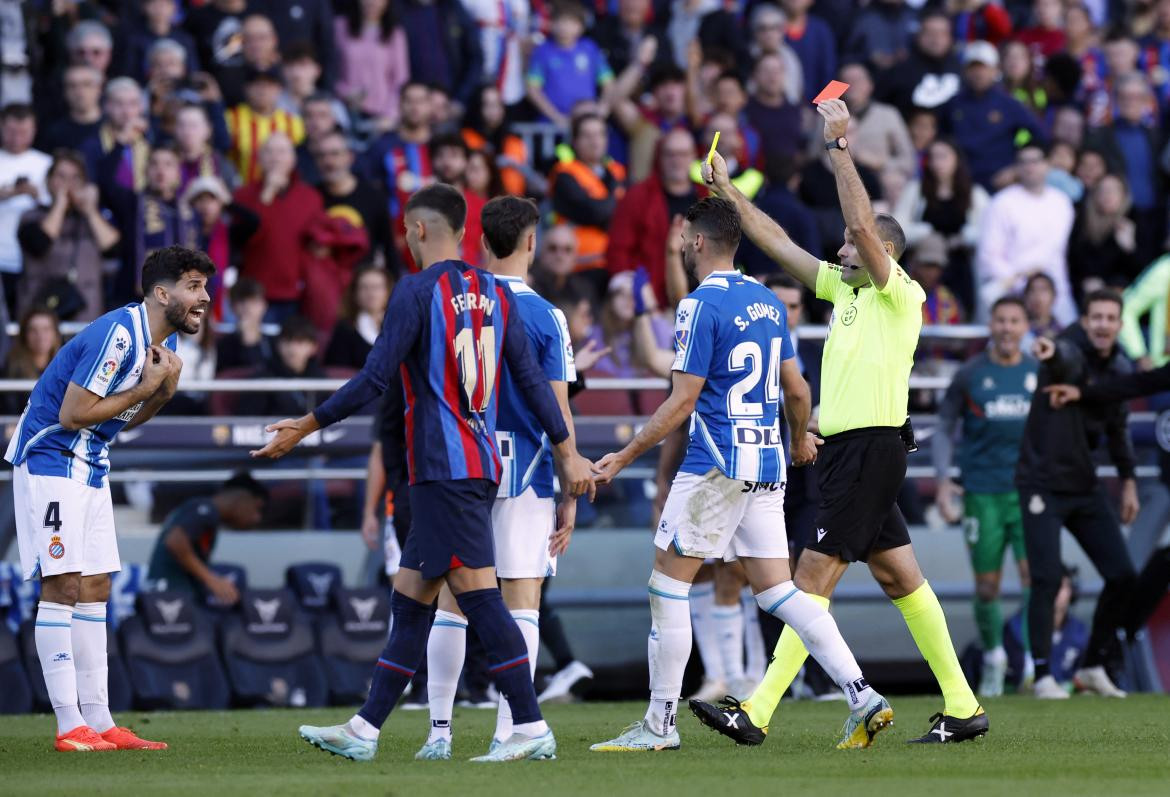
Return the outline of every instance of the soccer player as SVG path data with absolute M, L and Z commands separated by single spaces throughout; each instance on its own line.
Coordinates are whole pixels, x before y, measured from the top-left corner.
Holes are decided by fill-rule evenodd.
M 967 361 L 954 377 L 939 409 L 939 430 L 931 450 L 939 484 L 936 500 L 944 517 L 952 524 L 958 520 L 953 501 L 963 495 L 963 526 L 975 575 L 974 613 L 984 653 L 979 696 L 994 697 L 1002 695 L 1008 660 L 1003 644 L 1003 616 L 1000 600 L 1000 586 L 1004 555 L 1010 545 L 1018 567 L 1024 595 L 1024 682 L 1030 690 L 1033 673 L 1026 623 L 1029 578 L 1021 514 L 1013 476 L 1037 378 L 1037 361 L 1020 351 L 1020 342 L 1028 330 L 1028 317 L 1022 298 L 1001 296 L 991 307 L 989 348 Z M 952 436 L 961 422 L 959 460 L 962 487 L 949 478 L 954 451 Z
M 121 749 L 166 750 L 167 744 L 141 739 L 128 729 L 116 726 L 108 708 L 106 604 L 110 594 L 110 573 L 121 570 L 108 477 L 110 445 L 119 432 L 141 425 L 154 416 L 174 395 L 183 363 L 175 353 L 178 331 L 197 335 L 211 303 L 205 285 L 215 269 L 207 255 L 175 245 L 155 251 L 146 258 L 142 272 L 143 303 L 124 306 L 97 318 L 58 352 L 36 384 L 7 449 L 6 458 L 14 467 L 13 483 L 18 543 L 24 580 L 41 579 L 41 597 L 35 621 L 35 641 L 50 701 L 57 718 L 56 750 L 64 752 L 88 752 Z
M 500 405 L 496 436 L 502 464 L 500 487 L 492 509 L 496 573 L 500 580 L 503 598 L 525 639 L 529 671 L 534 674 L 540 645 L 538 621 L 543 578 L 555 575 L 557 555 L 567 549 L 575 521 L 576 501 L 569 499 L 554 507 L 553 465 L 547 438 L 505 364 L 500 375 Z M 506 195 L 487 202 L 481 214 L 487 270 L 514 292 L 516 309 L 532 349 L 554 394 L 572 441 L 573 425 L 568 401 L 569 384 L 577 380 L 566 317 L 524 282 L 536 250 L 536 228 L 541 216 L 533 201 Z M 453 704 L 467 644 L 467 622 L 448 590 L 443 590 L 427 647 L 428 681 L 431 727 L 429 737 L 415 758 L 426 760 L 451 758 Z M 507 700 L 500 700 L 491 749 L 496 749 L 511 736 L 512 718 Z
M 512 708 L 512 737 L 476 762 L 554 758 L 556 743 L 537 706 L 524 638 L 501 598 L 495 574 L 491 514 L 502 469 L 496 438 L 499 372 L 503 362 L 552 445 L 562 484 L 571 497 L 594 491 L 589 462 L 577 453 L 552 389 L 532 353 L 511 290 L 489 273 L 458 260 L 467 206 L 460 191 L 437 183 L 413 194 L 405 211 L 407 241 L 415 259 L 425 270 L 402 279 L 392 296 L 381 333 L 362 370 L 312 413 L 268 426 L 276 435 L 255 456 L 278 458 L 289 452 L 303 438 L 344 418 L 372 401 L 401 367 L 406 405 L 406 443 L 413 522 L 392 591 L 392 633 L 374 671 L 370 693 L 362 709 L 346 723 L 329 727 L 300 726 L 300 735 L 318 748 L 355 760 L 371 760 L 376 754 L 379 731 L 424 656 L 436 598 L 444 581 L 488 651 L 496 687 Z
M 787 560 L 789 555 L 784 523 L 785 462 L 779 424 L 780 392 L 784 391 L 784 409 L 792 434 L 793 465 L 807 465 L 817 458 L 815 438 L 805 432 L 811 408 L 808 388 L 797 369 L 787 330 L 786 312 L 768 288 L 734 270 L 733 259 L 741 237 L 740 217 L 733 204 L 722 198 L 704 198 L 689 209 L 682 229 L 684 266 L 700 284 L 677 308 L 675 337 L 676 351 L 671 394 L 624 450 L 606 455 L 596 466 L 599 482 L 606 483 L 690 417 L 691 431 L 686 455 L 669 493 L 655 537 L 655 561 L 648 585 L 652 619 L 649 643 L 651 698 L 647 714 L 614 739 L 591 746 L 597 752 L 663 751 L 680 748 L 676 713 L 692 638 L 688 600 L 691 583 L 705 558 L 739 559 L 760 607 L 795 628 L 846 695 L 852 709 L 837 747 L 868 747 L 876 733 L 892 723 L 893 711 L 883 697 L 869 687 L 829 612 L 792 583 Z M 740 711 L 720 712 L 719 721 L 736 726 Z
M 932 727 L 918 742 L 959 742 L 987 733 L 988 720 L 961 671 L 940 603 L 923 576 L 911 548 L 908 530 L 895 499 L 904 479 L 907 451 L 899 430 L 907 420 L 908 382 L 922 321 L 923 291 L 895 261 L 905 248 L 905 237 L 896 221 L 888 215 L 875 215 L 847 147 L 846 132 L 850 116 L 843 100 L 821 102 L 817 109 L 825 120 L 825 146 L 833 166 L 846 225 L 839 268 L 820 261 L 794 243 L 784 230 L 750 203 L 730 182 L 724 160 L 716 153 L 712 167 L 704 167 L 704 177 L 739 209 L 749 238 L 794 277 L 835 307 L 823 355 L 819 428 L 825 440 L 817 467 L 821 497 L 815 540 L 810 540 L 798 561 L 794 582 L 827 606 L 833 590 L 852 561 L 865 561 L 879 584 L 902 613 L 913 638 L 938 681 L 944 696 L 944 711 L 931 717 Z M 718 722 L 718 707 L 692 703 L 692 708 L 702 721 L 743 744 L 762 743 L 772 714 L 808 654 L 793 628 L 784 628 L 764 680 L 745 702 L 731 701 L 726 709 L 742 715 L 735 728 Z

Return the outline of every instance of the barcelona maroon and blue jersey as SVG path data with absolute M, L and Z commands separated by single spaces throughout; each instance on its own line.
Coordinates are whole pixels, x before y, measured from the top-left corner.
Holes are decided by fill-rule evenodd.
M 362 370 L 313 412 L 322 428 L 352 414 L 385 390 L 394 371 L 401 369 L 405 399 L 406 454 L 411 483 L 458 479 L 485 479 L 499 483 L 501 465 L 496 439 L 497 398 L 502 363 L 506 361 L 511 378 L 554 445 L 568 438 L 567 427 L 548 380 L 532 352 L 510 288 L 488 272 L 459 261 L 442 261 L 400 280 L 389 302 L 382 330 Z

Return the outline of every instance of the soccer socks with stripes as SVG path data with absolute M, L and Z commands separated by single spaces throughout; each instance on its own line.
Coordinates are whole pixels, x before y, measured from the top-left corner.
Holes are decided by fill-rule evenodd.
M 864 707 L 873 694 L 863 676 L 861 670 L 832 617 L 823 605 L 796 587 L 792 581 L 786 581 L 760 593 L 755 597 L 761 608 L 780 619 L 795 631 L 806 647 L 830 676 L 842 689 L 853 711 Z
M 916 644 L 935 676 L 944 697 L 944 714 L 963 719 L 973 716 L 978 709 L 979 704 L 966 679 L 958 662 L 942 608 L 929 583 L 925 581 L 920 587 L 905 597 L 892 600 L 901 612 Z
M 428 742 L 443 738 L 451 739 L 451 724 L 454 702 L 460 675 L 463 668 L 467 643 L 467 621 L 459 615 L 441 610 L 437 610 L 427 644 L 427 689 L 431 727 Z
M 41 600 L 38 605 L 34 628 L 34 638 L 49 698 L 57 719 L 58 735 L 63 735 L 84 724 L 85 720 L 78 706 L 78 695 L 72 636 L 72 617 L 75 607 Z
M 513 732 L 528 736 L 538 736 L 547 731 L 536 698 L 525 639 L 512 615 L 508 612 L 498 587 L 464 592 L 455 596 L 460 608 L 488 651 L 490 663 L 489 672 L 502 698 L 509 703 L 513 720 Z
M 114 727 L 114 722 L 109 710 L 106 611 L 106 602 L 76 603 L 72 617 L 72 636 L 79 707 L 86 724 L 100 734 Z
M 975 597 L 973 602 L 975 622 L 978 630 L 983 650 L 987 652 L 1002 648 L 1003 640 L 1003 623 L 1001 603 L 999 597 L 989 600 L 985 600 Z
M 511 615 L 515 620 L 523 636 L 528 653 L 530 677 L 534 677 L 539 652 L 540 640 L 540 627 L 539 622 L 540 612 L 536 610 L 511 610 Z M 500 699 L 497 714 L 497 722 L 493 738 L 503 741 L 511 736 L 513 728 L 511 709 L 507 700 Z
M 745 678 L 752 683 L 757 683 L 762 679 L 768 662 L 764 647 L 764 642 L 759 619 L 759 608 L 749 587 L 745 587 L 741 592 L 741 608 L 744 624 L 745 664 Z
M 645 720 L 649 729 L 663 737 L 674 731 L 684 672 L 691 651 L 692 637 L 689 598 L 690 584 L 670 578 L 657 571 L 653 571 L 648 586 L 652 620 L 652 626 L 648 640 L 648 655 L 651 691 L 651 699 Z
M 392 592 L 391 607 L 393 622 L 389 640 L 375 666 L 369 695 L 356 717 L 366 722 L 366 727 L 351 720 L 350 727 L 366 739 L 377 739 L 376 730 L 381 728 L 415 673 L 426 652 L 427 640 L 432 618 L 432 607 L 414 600 L 397 591 Z
M 709 581 L 692 585 L 689 595 L 689 603 L 690 621 L 693 632 L 694 644 L 698 649 L 704 672 L 705 679 L 724 681 L 725 677 L 720 654 L 716 623 L 712 615 L 714 607 L 714 583 Z
M 786 624 L 782 631 L 763 679 L 752 694 L 744 703 L 752 723 L 759 727 L 767 727 L 782 697 L 795 679 L 808 658 L 808 650 L 793 628 Z M 829 598 L 809 593 L 805 593 L 808 597 L 827 610 L 830 604 Z

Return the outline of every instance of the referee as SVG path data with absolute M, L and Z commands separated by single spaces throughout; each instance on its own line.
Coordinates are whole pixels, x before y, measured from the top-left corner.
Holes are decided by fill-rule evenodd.
M 932 717 L 932 728 L 917 741 L 927 743 L 961 742 L 987 733 L 988 721 L 960 669 L 941 606 L 922 574 L 911 547 L 907 526 L 895 500 L 905 476 L 907 447 L 899 431 L 907 419 L 908 381 L 921 326 L 924 291 L 896 262 L 906 245 L 899 223 L 886 214 L 875 215 L 850 154 L 845 136 L 850 116 L 844 101 L 832 100 L 818 104 L 846 227 L 839 268 L 820 261 L 799 247 L 771 218 L 754 206 L 729 182 L 726 164 L 717 153 L 703 174 L 719 194 L 736 203 L 746 235 L 765 253 L 834 308 L 822 361 L 820 431 L 825 438 L 816 467 L 821 497 L 817 515 L 815 540 L 810 540 L 797 565 L 794 578 L 798 588 L 827 602 L 851 561 L 866 561 L 875 579 L 900 610 L 915 641 L 939 683 L 946 704 L 943 712 Z M 791 628 L 784 629 L 765 678 L 750 697 L 738 705 L 751 727 L 712 727 L 742 743 L 759 742 L 780 699 L 807 657 L 807 651 Z M 719 715 L 693 705 L 700 719 Z

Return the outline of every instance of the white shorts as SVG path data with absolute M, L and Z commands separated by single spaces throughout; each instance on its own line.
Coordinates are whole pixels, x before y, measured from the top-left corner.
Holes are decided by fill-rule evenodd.
M 655 537 L 655 546 L 665 551 L 672 545 L 679 555 L 703 559 L 715 558 L 732 561 L 740 557 L 785 559 L 789 557 L 784 512 L 784 488 L 780 485 L 766 485 L 730 479 L 716 468 L 703 475 L 680 473 L 674 479 Z
M 28 474 L 25 464 L 14 468 L 13 481 L 15 517 L 23 580 L 78 572 L 84 576 L 118 572 L 121 566 L 115 531 L 112 501 L 109 486 L 95 488 L 65 477 Z
M 543 498 L 536 496 L 534 488 L 530 487 L 518 496 L 509 498 L 497 498 L 492 509 L 492 520 L 497 577 L 511 579 L 552 577 L 556 571 L 556 559 L 549 554 L 550 539 L 555 529 L 555 503 L 552 497 Z

